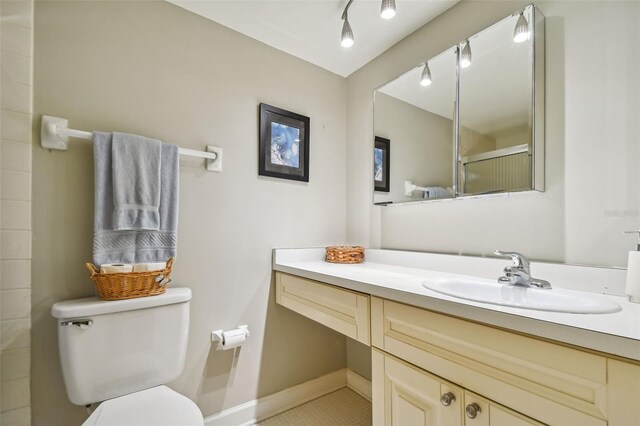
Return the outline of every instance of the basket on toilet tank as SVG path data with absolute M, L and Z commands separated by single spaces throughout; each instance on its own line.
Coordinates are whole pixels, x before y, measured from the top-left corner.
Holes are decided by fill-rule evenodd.
M 172 257 L 166 261 L 166 268 L 159 270 L 140 272 L 110 273 L 100 273 L 100 271 L 93 263 L 86 263 L 86 267 L 91 273 L 90 277 L 94 283 L 99 297 L 103 300 L 119 300 L 158 295 L 165 293 L 174 262 L 176 258 Z

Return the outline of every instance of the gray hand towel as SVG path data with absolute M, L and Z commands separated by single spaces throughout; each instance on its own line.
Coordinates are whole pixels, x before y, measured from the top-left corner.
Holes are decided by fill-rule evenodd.
M 162 262 L 177 255 L 178 194 L 178 170 L 179 164 L 178 147 L 174 145 L 162 144 L 161 151 L 161 165 L 160 194 L 158 210 L 159 216 L 159 230 L 114 230 L 113 224 L 114 202 L 113 193 L 112 138 L 111 133 L 94 132 L 93 137 L 94 142 L 95 198 L 93 255 L 94 261 L 97 266 L 107 263 L 145 263 Z
M 113 230 L 158 230 L 160 226 L 159 210 L 160 198 L 160 191 L 161 145 L 160 141 L 130 134 L 114 132 L 112 138 L 112 169 L 114 209 L 113 214 Z

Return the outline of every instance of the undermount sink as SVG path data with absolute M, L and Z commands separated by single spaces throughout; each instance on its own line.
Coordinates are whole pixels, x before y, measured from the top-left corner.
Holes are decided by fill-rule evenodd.
M 486 279 L 478 278 L 461 278 L 437 278 L 426 280 L 421 284 L 426 288 L 440 293 L 458 298 L 477 302 L 535 310 L 556 312 L 586 314 L 598 314 L 619 312 L 622 308 L 616 303 L 603 297 L 593 294 L 586 294 L 582 292 L 555 288 L 551 289 L 542 289 L 502 284 Z

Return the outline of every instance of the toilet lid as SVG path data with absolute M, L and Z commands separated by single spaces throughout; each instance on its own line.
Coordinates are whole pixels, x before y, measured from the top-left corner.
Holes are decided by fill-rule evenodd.
M 163 385 L 105 401 L 98 406 L 88 419 L 84 422 L 83 426 L 190 426 L 203 426 L 203 417 L 197 405 L 186 397 Z

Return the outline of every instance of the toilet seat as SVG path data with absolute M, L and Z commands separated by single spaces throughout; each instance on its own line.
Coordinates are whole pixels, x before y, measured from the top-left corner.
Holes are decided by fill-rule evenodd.
M 102 402 L 85 422 L 82 426 L 202 426 L 204 422 L 201 411 L 193 401 L 165 386 L 159 386 L 119 397 Z

